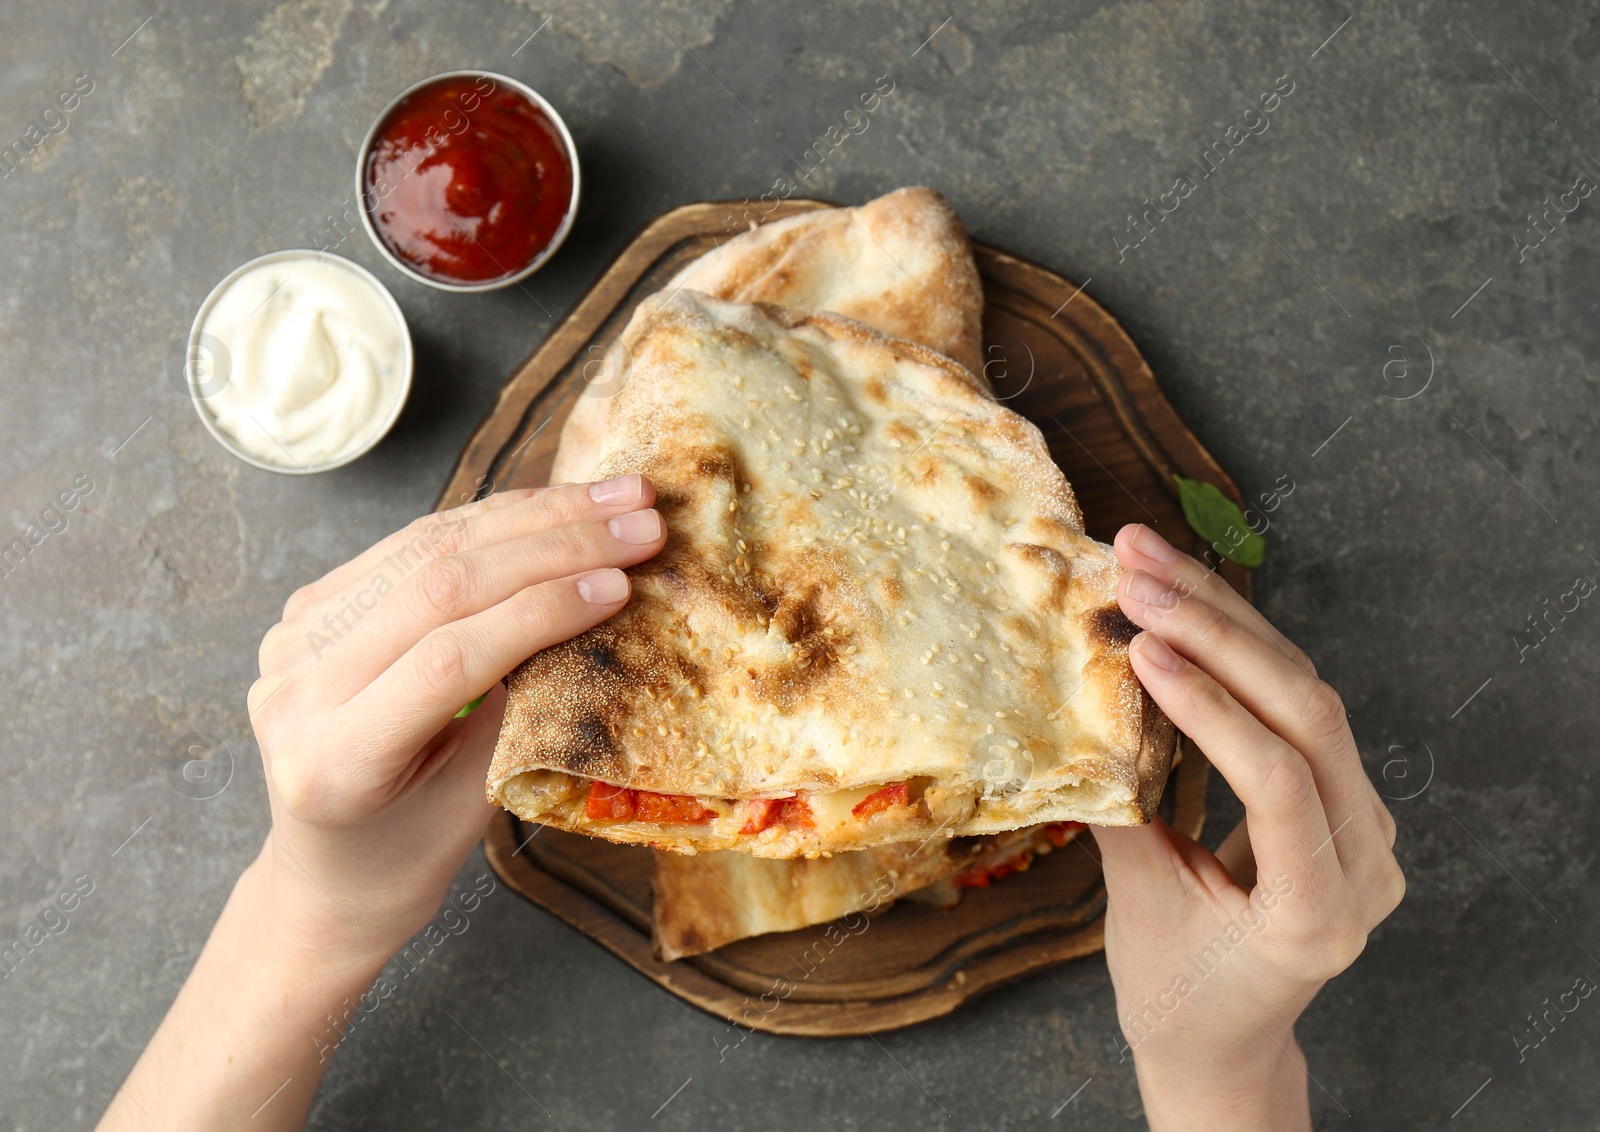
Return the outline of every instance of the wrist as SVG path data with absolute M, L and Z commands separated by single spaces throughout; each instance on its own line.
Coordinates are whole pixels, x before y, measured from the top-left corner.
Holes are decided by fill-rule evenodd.
M 1225 1050 L 1211 1048 L 1184 1056 L 1171 1053 L 1135 1053 L 1135 1068 L 1151 1132 L 1221 1132 L 1299 1132 L 1310 1129 L 1306 1063 L 1289 1026 L 1278 1034 L 1258 1033 L 1261 1041 Z
M 305 872 L 286 860 L 269 839 L 256 860 L 242 872 L 233 894 L 244 923 L 263 948 L 259 958 L 267 974 L 282 974 L 299 984 L 331 990 L 357 984 L 370 985 L 397 946 L 384 938 L 375 940 L 350 911 L 339 908 L 326 893 L 318 892 Z
M 300 1127 L 328 1059 L 348 1029 L 351 1000 L 358 1001 L 377 976 L 386 957 L 331 943 L 317 932 L 294 893 L 278 883 L 269 853 L 263 853 L 240 877 L 176 1001 L 102 1121 L 101 1129 L 234 1129 L 249 1126 L 268 1132 Z

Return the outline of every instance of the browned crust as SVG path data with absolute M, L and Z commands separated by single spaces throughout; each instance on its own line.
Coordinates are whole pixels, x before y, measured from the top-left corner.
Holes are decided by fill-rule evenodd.
M 1092 651 L 1116 666 L 1115 684 L 1118 694 L 1137 701 L 1137 708 L 1128 715 L 1130 721 L 1137 720 L 1129 737 L 1138 744 L 1136 779 L 1140 786 L 1134 802 L 1142 825 L 1155 816 L 1176 749 L 1177 729 L 1138 681 L 1128 658 L 1128 646 L 1141 631 L 1115 603 L 1089 611 L 1084 617 Z

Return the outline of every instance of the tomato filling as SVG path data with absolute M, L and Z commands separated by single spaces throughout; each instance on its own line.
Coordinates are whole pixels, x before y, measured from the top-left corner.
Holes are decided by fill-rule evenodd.
M 747 803 L 747 820 L 739 832 L 743 835 L 757 834 L 774 825 L 781 824 L 795 828 L 814 828 L 814 819 L 808 802 L 803 798 L 797 796 L 780 799 L 755 799 Z
M 592 820 L 628 821 L 633 819 L 634 807 L 632 794 L 630 790 L 599 781 L 594 781 L 585 800 L 585 817 Z
M 585 800 L 585 817 L 592 820 L 613 821 L 638 821 L 698 824 L 708 822 L 716 816 L 716 812 L 705 807 L 692 796 L 665 794 L 619 787 L 606 783 L 594 781 Z
M 896 783 L 882 788 L 869 795 L 852 808 L 853 815 L 860 819 L 864 819 L 897 805 L 907 805 L 909 800 L 907 783 Z
M 747 819 L 740 831 L 741 835 L 756 835 L 777 822 L 783 799 L 756 799 L 747 803 Z
M 1030 867 L 1033 854 L 1029 851 L 1025 851 L 1018 856 L 991 866 L 969 869 L 956 875 L 954 882 L 956 886 L 962 888 L 987 887 L 992 883 L 1012 874 L 1025 871 Z
M 1035 854 L 1030 850 L 1024 850 L 1015 856 L 988 866 L 976 866 L 956 875 L 954 879 L 955 886 L 963 888 L 985 887 L 1012 874 L 1027 871 Z M 1076 821 L 1049 822 L 1039 830 L 1055 848 L 1063 848 L 1073 832 L 1084 829 L 1084 824 Z
M 1042 831 L 1045 837 L 1057 848 L 1063 848 L 1067 842 L 1070 833 L 1083 829 L 1084 823 L 1073 821 L 1052 822 L 1044 826 Z
M 655 822 L 700 823 L 708 822 L 716 817 L 716 812 L 704 806 L 692 796 L 663 794 L 642 791 L 634 791 L 635 818 L 639 820 Z
M 792 827 L 810 829 L 816 827 L 809 803 L 803 798 L 797 796 L 782 799 L 779 811 L 779 820 L 784 824 Z

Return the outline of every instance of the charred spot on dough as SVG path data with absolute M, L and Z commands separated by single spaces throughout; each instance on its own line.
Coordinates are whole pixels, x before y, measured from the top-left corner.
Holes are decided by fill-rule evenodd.
M 690 498 L 682 492 L 669 489 L 664 489 L 658 486 L 656 499 L 655 508 L 667 522 L 668 530 L 670 536 L 672 524 L 671 520 L 683 511 L 691 502 Z
M 605 675 L 622 672 L 622 668 L 614 650 L 608 643 L 593 637 L 585 636 L 577 639 L 574 644 L 580 653 L 582 661 L 597 675 Z
M 920 441 L 920 436 L 916 431 L 900 420 L 894 420 L 885 427 L 884 434 L 887 440 L 896 441 L 903 445 L 915 444 Z
M 784 710 L 790 710 L 813 700 L 818 686 L 823 683 L 834 668 L 835 655 L 830 644 L 810 651 L 805 645 L 798 645 L 798 660 L 767 666 L 760 669 L 748 668 L 744 670 L 752 696 L 757 700 L 772 704 Z
M 769 620 L 775 616 L 783 601 L 785 592 L 781 584 L 770 584 L 759 575 L 753 575 L 750 583 L 749 590 Z
M 913 463 L 912 472 L 913 482 L 921 487 L 930 488 L 937 484 L 941 476 L 941 462 L 930 454 L 919 456 Z
M 824 585 L 816 584 L 800 589 L 763 593 L 763 605 L 769 605 L 777 598 L 770 617 L 770 624 L 790 646 L 789 657 L 779 663 L 743 668 L 744 682 L 755 698 L 789 709 L 818 697 L 818 687 L 829 679 L 837 668 L 841 649 L 845 647 L 849 637 L 838 633 L 836 613 L 829 609 L 828 592 Z
M 1027 563 L 1043 572 L 1048 578 L 1048 588 L 1039 603 L 1045 612 L 1054 614 L 1062 612 L 1067 605 L 1072 577 L 1071 563 L 1062 553 L 1052 547 L 1026 543 L 1007 544 L 1006 550 L 1019 556 Z
M 1085 622 L 1091 646 L 1097 645 L 1118 650 L 1125 651 L 1132 640 L 1141 630 L 1124 614 L 1119 605 L 1112 603 L 1085 613 Z
M 866 380 L 861 387 L 864 396 L 869 400 L 881 405 L 886 405 L 888 401 L 887 391 L 882 380 L 876 376 Z M 899 422 L 890 426 L 891 431 Z
M 876 580 L 876 586 L 885 606 L 900 606 L 904 601 L 904 591 L 898 579 L 891 575 L 883 575 Z
M 628 768 L 604 719 L 596 716 L 574 720 L 566 736 L 567 745 L 562 764 L 570 773 L 589 778 L 623 781 L 628 777 Z
M 706 478 L 731 480 L 735 478 L 739 468 L 739 458 L 730 447 L 720 445 L 714 447 L 702 449 L 689 455 L 695 470 L 701 476 Z
M 683 922 L 677 925 L 677 949 L 682 953 L 688 955 L 699 954 L 709 949 L 707 940 L 698 929 L 691 919 L 685 918 Z
M 657 509 L 661 511 L 667 524 L 669 545 L 673 535 L 674 522 L 684 525 L 681 514 L 693 516 L 704 507 L 724 507 L 729 496 L 738 497 L 742 483 L 751 482 L 744 461 L 729 443 L 687 447 L 675 453 L 654 471 L 656 479 L 683 485 L 675 490 L 658 488 Z M 694 526 L 692 518 L 687 525 Z
M 1031 620 L 1014 614 L 1009 614 L 1002 618 L 1002 624 L 1006 632 L 1016 639 L 1027 642 L 1031 642 L 1037 639 L 1039 635 L 1037 628 Z
M 968 473 L 964 478 L 965 485 L 968 491 L 978 505 L 984 507 L 991 506 L 1002 497 L 1001 491 L 988 481 Z
M 815 591 L 810 589 L 804 593 L 786 595 L 773 610 L 771 616 L 772 625 L 792 644 L 820 628 Z

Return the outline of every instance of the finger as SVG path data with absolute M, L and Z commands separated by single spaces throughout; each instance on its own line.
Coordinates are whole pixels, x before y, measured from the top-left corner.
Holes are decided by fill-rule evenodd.
M 384 598 L 383 615 L 366 618 L 342 632 L 331 613 L 325 616 L 327 632 L 341 647 L 337 665 L 329 665 L 330 695 L 339 703 L 354 695 L 432 630 L 489 609 L 531 585 L 607 567 L 624 568 L 646 560 L 660 551 L 666 540 L 665 526 L 656 510 L 648 509 L 602 519 L 582 520 L 533 535 L 429 561 L 404 580 L 393 595 Z M 327 657 L 326 649 L 318 649 L 318 657 Z
M 428 793 L 430 813 L 443 820 L 445 828 L 453 828 L 458 823 L 449 820 L 452 813 L 470 827 L 473 840 L 481 835 L 483 823 L 495 807 L 487 801 L 484 786 L 503 716 L 508 693 L 502 683 L 495 683 L 488 691 L 479 707 L 459 722 L 461 726 L 431 764 L 422 768 L 406 785 L 405 789 Z
M 426 762 L 407 781 L 388 784 L 387 795 L 393 799 L 396 820 L 425 823 L 430 846 L 452 872 L 483 834 L 485 826 L 498 808 L 486 798 L 484 784 L 493 754 L 507 697 L 505 687 L 498 683 L 491 687 L 480 707 L 428 745 L 430 753 Z
M 1181 856 L 1189 870 L 1203 887 L 1215 897 L 1231 899 L 1249 892 L 1249 886 L 1241 885 L 1214 853 L 1192 838 L 1172 830 L 1170 835 L 1175 851 Z
M 381 564 L 406 547 L 428 547 L 470 517 L 483 515 L 532 500 L 546 489 L 528 488 L 495 493 L 481 499 L 419 517 L 291 594 L 285 606 L 284 619 L 289 621 L 311 605 L 372 574 Z
M 1317 851 L 1326 844 L 1330 830 L 1311 768 L 1301 754 L 1257 720 L 1202 669 L 1188 661 L 1147 630 L 1133 639 L 1128 652 L 1137 678 L 1178 729 L 1188 736 L 1226 779 L 1245 806 L 1250 821 L 1252 841 L 1262 869 L 1274 875 L 1284 873 L 1301 880 L 1308 895 L 1343 893 L 1344 879 L 1335 854 Z
M 299 620 L 311 608 L 384 571 L 392 585 L 427 560 L 528 535 L 585 517 L 610 516 L 655 505 L 655 489 L 647 478 L 636 474 L 594 484 L 580 484 L 508 492 L 457 508 L 422 517 L 292 595 L 285 607 L 284 621 Z
M 446 725 L 458 710 L 530 656 L 586 630 L 623 608 L 629 597 L 629 579 L 621 570 L 605 569 L 530 586 L 492 608 L 432 631 L 335 713 L 335 730 L 346 736 L 351 747 L 379 759 L 394 751 L 414 751 Z
M 1189 888 L 1180 874 L 1186 866 L 1174 849 L 1169 838 L 1155 819 L 1150 824 L 1122 827 L 1088 826 L 1100 853 L 1100 863 L 1107 880 L 1108 898 L 1114 902 L 1131 905 L 1130 911 L 1154 918 L 1159 915 L 1178 915 L 1189 899 Z
M 1231 616 L 1256 636 L 1277 648 L 1314 677 L 1315 669 L 1308 657 L 1214 571 L 1179 551 L 1150 528 L 1141 524 L 1129 524 L 1120 529 L 1114 541 L 1119 562 L 1126 569 L 1144 570 L 1172 587 L 1179 598 L 1197 596 Z
M 1119 603 L 1129 618 L 1201 668 L 1247 711 L 1307 759 L 1337 841 L 1331 848 L 1352 879 L 1366 879 L 1387 866 L 1390 855 L 1378 817 L 1379 800 L 1364 769 L 1338 693 L 1229 615 L 1198 596 L 1178 602 L 1174 590 L 1148 572 L 1127 570 L 1119 581 Z
M 1249 837 L 1248 817 L 1237 824 L 1215 851 L 1215 856 L 1239 886 L 1247 891 L 1255 887 L 1257 876 L 1257 868 Z
M 1249 898 L 1210 853 L 1186 836 L 1173 830 L 1158 816 L 1146 825 L 1131 827 L 1089 827 L 1099 848 L 1110 908 L 1121 922 L 1151 926 L 1181 924 L 1197 918 L 1209 923 L 1229 920 Z
M 283 621 L 269 630 L 262 644 L 260 662 L 263 674 L 282 666 L 321 659 L 326 649 L 356 630 L 377 604 L 433 560 L 531 535 L 586 518 L 605 519 L 653 505 L 654 486 L 642 476 L 630 475 L 600 484 L 508 492 L 503 502 L 498 495 L 453 511 L 424 516 L 357 557 L 295 593 L 286 604 Z

